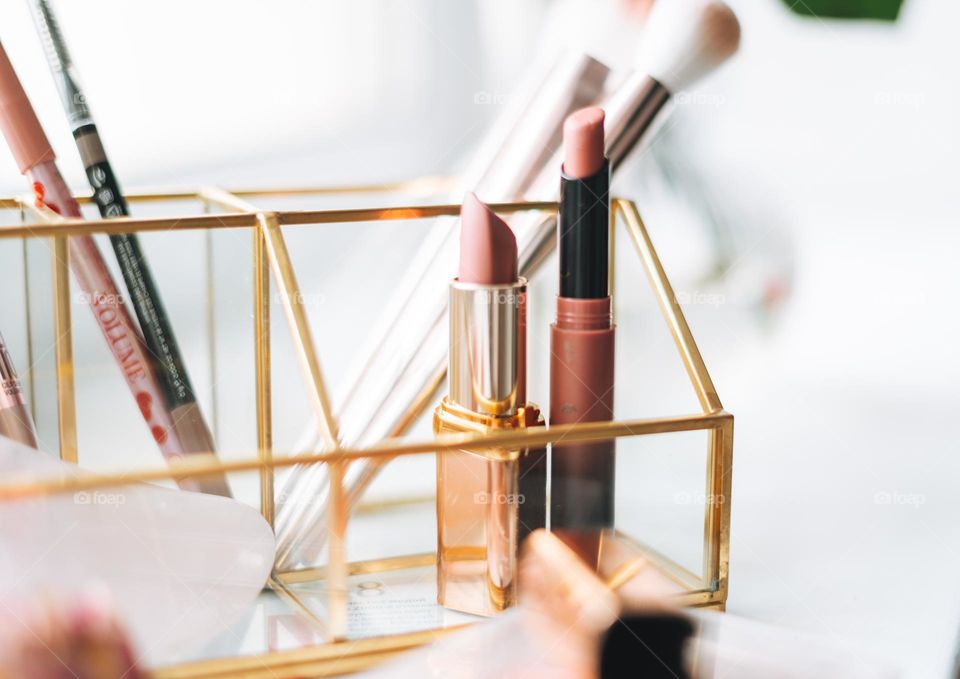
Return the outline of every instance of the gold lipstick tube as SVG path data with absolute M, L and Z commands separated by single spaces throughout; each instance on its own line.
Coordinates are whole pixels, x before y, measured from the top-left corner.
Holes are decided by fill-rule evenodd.
M 528 461 L 543 455 L 543 450 L 463 450 L 437 455 L 437 506 L 438 540 L 437 580 L 438 602 L 444 607 L 479 615 L 491 615 L 515 604 L 517 596 L 517 555 L 523 536 L 541 526 L 546 492 L 538 486 L 546 480 L 521 474 Z M 513 284 L 492 286 L 452 282 L 450 292 L 449 395 L 436 407 L 433 430 L 437 433 L 482 433 L 497 429 L 543 426 L 544 421 L 537 406 L 525 403 L 525 378 L 526 280 L 521 278 Z

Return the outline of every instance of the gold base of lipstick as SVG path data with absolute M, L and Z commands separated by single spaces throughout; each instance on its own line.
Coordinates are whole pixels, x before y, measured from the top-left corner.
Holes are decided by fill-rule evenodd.
M 519 522 L 520 508 L 526 499 L 520 490 L 520 468 L 524 457 L 539 452 L 531 449 L 514 450 L 492 449 L 471 451 L 465 449 L 437 455 L 437 524 L 438 528 L 437 577 L 438 603 L 444 607 L 472 614 L 489 616 L 515 605 L 517 597 L 517 569 L 520 527 Z M 537 406 L 530 404 L 519 407 L 514 415 L 506 416 L 481 415 L 459 407 L 444 398 L 434 413 L 434 433 L 481 433 L 504 429 L 519 429 L 544 425 L 544 420 Z

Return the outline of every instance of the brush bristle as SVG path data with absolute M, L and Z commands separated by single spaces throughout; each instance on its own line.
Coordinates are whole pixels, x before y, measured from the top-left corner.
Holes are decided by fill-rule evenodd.
M 738 50 L 740 39 L 740 25 L 733 11 L 721 0 L 657 0 L 644 28 L 636 66 L 677 94 L 718 67 Z

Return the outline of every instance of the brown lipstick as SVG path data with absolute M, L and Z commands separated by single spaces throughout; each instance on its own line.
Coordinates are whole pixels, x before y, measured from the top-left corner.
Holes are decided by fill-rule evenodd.
M 613 419 L 615 330 L 612 320 L 609 286 L 609 250 L 610 214 L 609 199 L 610 165 L 604 154 L 604 110 L 592 106 L 569 115 L 564 126 L 564 156 L 558 224 L 558 240 L 560 277 L 556 321 L 551 327 L 550 401 L 550 425 L 606 421 Z M 597 565 L 602 534 L 614 525 L 615 442 L 602 442 L 552 445 L 551 498 L 551 529 L 592 567 Z
M 526 280 L 517 276 L 517 241 L 508 225 L 473 195 L 468 193 L 461 211 L 461 247 L 459 276 L 450 284 L 449 394 L 434 411 L 435 433 L 476 433 L 543 425 L 539 409 L 525 402 Z M 437 455 L 438 603 L 448 608 L 481 615 L 490 615 L 515 604 L 518 549 L 525 535 L 545 523 L 545 473 L 533 473 L 546 467 L 544 450 L 462 450 Z

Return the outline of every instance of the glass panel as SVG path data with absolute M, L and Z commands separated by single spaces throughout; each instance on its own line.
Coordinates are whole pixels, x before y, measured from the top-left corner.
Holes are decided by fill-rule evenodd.
M 141 236 L 203 410 L 216 433 L 217 447 L 226 459 L 248 459 L 256 453 L 256 430 L 251 229 L 225 229 L 208 232 L 156 233 Z M 347 529 L 347 553 L 353 569 L 348 582 L 348 637 L 353 639 L 444 627 L 476 619 L 437 605 L 435 456 L 426 454 L 390 461 L 365 489 Z M 359 350 L 373 337 L 376 322 L 433 220 L 283 228 L 322 368 L 337 410 L 347 398 L 352 375 L 364 367 Z M 602 575 L 636 556 L 647 556 L 654 567 L 672 573 L 677 592 L 699 588 L 703 575 L 705 510 L 718 500 L 705 495 L 708 433 L 703 431 L 623 438 L 616 442 L 615 534 L 604 536 Z M 620 232 L 617 245 L 616 317 L 617 327 L 616 417 L 626 419 L 697 413 L 700 409 L 631 242 Z M 158 452 L 90 313 L 75 294 L 73 307 L 80 456 L 82 466 L 95 469 L 157 467 Z M 283 574 L 299 604 L 266 590 L 226 633 L 163 664 L 295 648 L 326 642 L 325 547 L 300 570 Z M 36 240 L 28 245 L 26 277 L 31 286 L 31 351 L 25 336 L 15 337 L 19 353 L 33 358 L 16 358 L 35 386 L 33 394 L 43 437 L 56 441 L 56 398 L 52 354 L 49 253 L 45 243 Z M 274 450 L 277 455 L 317 448 L 302 436 L 314 417 L 276 285 L 272 282 L 270 299 Z M 549 399 L 549 327 L 555 312 L 556 262 L 550 257 L 531 281 L 529 298 L 528 399 L 547 407 Z M 249 198 L 251 202 L 276 210 L 384 204 L 383 195 L 332 198 Z M 201 212 L 197 201 L 132 204 L 136 217 Z M 433 409 L 446 388 L 441 385 L 406 432 L 407 440 L 430 439 Z M 257 474 L 236 474 L 230 479 L 236 498 L 257 507 L 260 491 Z M 19 242 L 3 241 L 0 263 L 22 264 L 14 276 L 24 276 Z M 24 304 L 3 308 L 0 322 L 18 327 Z M 295 501 L 323 509 L 327 494 L 319 492 L 300 494 Z M 106 237 L 96 238 L 118 282 L 122 280 Z M 437 341 L 445 356 L 446 328 L 441 325 Z M 375 270 L 378 285 L 360 284 Z M 389 198 L 399 204 L 417 202 L 403 197 Z M 285 471 L 280 471 L 275 488 L 280 492 Z M 311 524 L 325 532 L 324 521 Z
M 700 580 L 703 576 L 705 510 L 711 498 L 705 497 L 708 432 L 695 431 L 648 436 L 622 438 L 617 443 L 616 522 L 617 529 L 693 574 Z
M 198 648 L 188 649 L 176 655 L 161 660 L 161 666 L 236 656 L 255 656 L 270 652 L 290 650 L 324 643 L 326 636 L 323 626 L 290 601 L 271 591 L 264 591 L 236 623 Z

